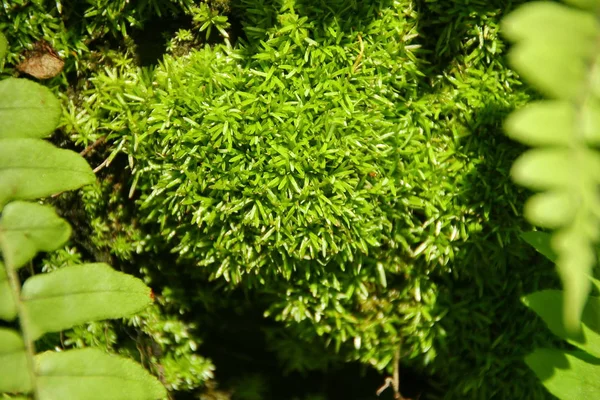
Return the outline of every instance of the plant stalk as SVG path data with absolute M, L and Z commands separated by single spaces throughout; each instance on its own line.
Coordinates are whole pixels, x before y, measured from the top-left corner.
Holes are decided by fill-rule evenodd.
M 21 300 L 21 286 L 17 271 L 11 266 L 9 262 L 6 262 L 5 267 L 11 291 L 17 310 L 21 332 L 25 347 L 26 352 L 26 356 L 29 373 L 33 395 L 35 400 L 40 399 L 36 382 L 35 363 L 34 357 L 35 353 L 35 348 L 34 341 L 32 340 L 28 324 L 29 318 L 26 307 L 24 305 Z

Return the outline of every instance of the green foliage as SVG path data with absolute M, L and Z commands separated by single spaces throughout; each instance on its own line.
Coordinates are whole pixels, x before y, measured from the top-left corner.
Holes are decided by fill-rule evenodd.
M 230 26 L 227 17 L 220 14 L 218 10 L 211 8 L 207 3 L 202 3 L 198 6 L 192 8 L 190 12 L 194 25 L 196 25 L 200 32 L 206 31 L 206 40 L 208 40 L 213 28 L 217 29 L 223 37 L 228 38 L 229 36 L 227 30 Z
M 0 133 L 3 138 L 42 138 L 48 136 L 55 128 L 59 121 L 61 104 L 48 88 L 27 80 L 13 79 L 4 79 L 0 84 L 0 117 L 4 122 L 0 128 Z M 32 112 L 40 116 L 39 120 L 31 121 L 30 116 Z
M 135 181 L 133 189 L 142 193 L 140 218 L 148 222 L 160 221 L 162 237 L 178 238 L 175 252 L 210 268 L 212 275 L 255 288 L 267 283 L 271 293 L 289 293 L 287 298 L 279 296 L 270 313 L 285 321 L 305 322 L 307 328 L 316 321 L 318 335 L 332 334 L 338 347 L 363 330 L 345 323 L 346 328 L 336 332 L 331 328 L 349 319 L 346 308 L 353 308 L 382 286 L 385 265 L 367 257 L 390 233 L 392 225 L 385 213 L 397 202 L 393 197 L 396 185 L 391 178 L 397 161 L 393 153 L 395 126 L 383 115 L 396 113 L 394 103 L 379 94 L 377 62 L 366 56 L 363 67 L 368 73 L 351 76 L 360 48 L 357 34 L 343 35 L 350 30 L 351 21 L 335 22 L 327 32 L 313 28 L 317 46 L 297 35 L 314 24 L 287 12 L 280 26 L 273 27 L 263 47 L 258 42 L 227 54 L 227 48 L 205 48 L 181 59 L 166 56 L 163 66 L 150 76 L 146 71 L 124 71 L 120 78 L 117 71 L 94 78 L 96 100 L 85 106 L 95 117 L 125 128 L 134 135 L 115 145 L 133 155 Z M 368 53 L 387 52 L 385 48 L 395 34 L 379 31 L 371 39 L 364 38 Z M 375 331 L 367 331 L 361 341 L 367 360 L 376 351 L 370 342 L 378 339 Z M 391 291 L 390 311 L 402 299 L 398 291 Z M 395 20 L 398 11 L 387 10 L 386 19 L 373 27 Z M 138 114 L 150 108 L 154 110 L 149 119 L 140 119 Z M 402 73 L 396 66 L 388 65 L 395 72 L 385 79 L 390 80 Z M 393 273 L 400 269 L 399 261 L 386 266 Z M 387 356 L 376 363 L 382 368 L 390 361 Z M 181 113 L 174 114 L 169 110 L 181 103 Z M 126 116 L 118 110 L 125 105 L 130 111 Z M 408 61 L 404 68 L 414 71 L 415 65 Z M 199 87 L 199 91 L 182 90 L 188 87 Z M 426 140 L 415 131 L 416 141 Z M 290 50 L 279 55 L 277 48 Z M 152 139 L 157 135 L 163 136 L 159 142 Z M 166 204 L 173 214 L 164 213 Z M 161 90 L 153 90 L 155 80 Z M 240 66 L 235 59 L 244 59 Z
M 4 328 L 0 328 L 0 358 L 3 372 L 0 378 L 0 387 L 3 391 L 14 392 L 28 391 L 30 388 L 30 377 L 27 370 L 27 360 L 25 356 L 25 346 L 19 334 L 12 330 Z M 10 365 L 10 369 L 5 367 Z
M 529 294 L 523 297 L 523 303 L 537 313 L 547 325 L 551 332 L 579 349 L 574 351 L 549 348 L 539 348 L 525 358 L 527 364 L 537 375 L 549 392 L 561 399 L 596 399 L 600 393 L 600 386 L 597 378 L 600 371 L 600 297 L 590 295 L 581 314 L 581 329 L 576 333 L 566 325 L 561 310 L 564 303 L 565 293 L 560 290 L 544 290 Z M 527 236 L 527 241 L 536 243 L 536 248 L 541 254 L 547 255 L 549 235 L 538 232 L 529 232 Z
M 213 373 L 215 368 L 209 360 L 196 354 L 200 344 L 196 331 L 196 325 L 192 323 L 181 321 L 177 313 L 167 307 L 170 300 L 166 295 L 157 300 L 168 311 L 162 311 L 155 307 L 150 308 L 143 313 L 133 318 L 132 324 L 138 328 L 153 341 L 152 347 L 161 349 L 157 352 L 151 352 L 148 356 L 150 365 L 160 373 L 162 380 L 169 391 L 189 391 L 198 388 L 214 377 Z
M 509 136 L 535 148 L 526 152 L 513 165 L 512 176 L 517 183 L 542 192 L 533 196 L 526 204 L 525 215 L 532 223 L 547 228 L 555 229 L 551 244 L 557 256 L 556 262 L 565 290 L 563 313 L 568 329 L 578 330 L 579 322 L 590 288 L 589 274 L 596 261 L 594 244 L 598 239 L 600 223 L 600 197 L 597 192 L 600 167 L 600 154 L 592 147 L 598 143 L 599 96 L 596 89 L 600 28 L 595 12 L 600 6 L 599 1 L 572 2 L 587 9 L 579 9 L 548 2 L 536 2 L 523 6 L 507 17 L 504 22 L 505 34 L 516 43 L 510 54 L 510 59 L 517 70 L 551 100 L 536 102 L 512 114 L 505 125 Z
M 104 264 L 85 264 L 63 268 L 50 274 L 37 275 L 31 278 L 24 284 L 21 297 L 22 301 L 28 309 L 28 313 L 31 320 L 31 335 L 37 339 L 42 333 L 60 331 L 88 321 L 116 318 L 133 314 L 145 308 L 149 304 L 151 297 L 149 288 L 138 279 L 116 271 Z M 54 310 L 50 315 L 47 310 Z
M 600 387 L 597 377 L 600 370 L 600 361 L 580 351 L 566 352 L 554 349 L 538 349 L 531 354 L 526 359 L 527 364 L 533 369 L 543 382 L 546 387 L 552 394 L 560 399 L 575 399 L 590 400 L 598 398 L 600 391 Z
M 0 317 L 10 322 L 18 317 L 21 335 L 12 329 L 0 328 L 0 392 L 31 393 L 36 400 L 61 398 L 114 399 L 157 399 L 166 396 L 165 388 L 146 371 L 132 361 L 108 355 L 96 349 L 87 349 L 35 354 L 34 341 L 46 333 L 59 331 L 87 321 L 125 316 L 143 309 L 152 301 L 150 289 L 138 279 L 113 270 L 102 264 L 69 266 L 51 273 L 29 277 L 21 288 L 18 271 L 40 251 L 52 251 L 63 245 L 71 233 L 69 224 L 57 216 L 52 208 L 35 203 L 11 200 L 29 199 L 74 189 L 94 181 L 95 175 L 82 157 L 72 152 L 55 149 L 53 145 L 39 140 L 54 130 L 60 111 L 55 98 L 44 88 L 31 82 L 10 79 L 2 82 L 2 92 L 5 96 L 0 107 L 7 129 L 0 130 L 0 148 L 2 152 L 0 199 L 0 246 L 3 262 L 0 267 Z
M 37 358 L 39 399 L 51 399 L 56 398 L 57 394 L 62 398 L 84 398 L 92 400 L 117 399 L 155 399 L 164 398 L 166 394 L 164 389 L 160 383 L 137 364 L 130 360 L 105 353 L 96 349 L 81 349 L 64 352 L 44 352 Z
M 4 206 L 9 200 L 26 199 L 48 196 L 62 190 L 70 190 L 88 183 L 95 177 L 85 160 L 70 152 L 55 148 L 50 144 L 37 139 L 48 135 L 57 124 L 61 106 L 48 89 L 29 81 L 11 78 L 0 82 L 0 93 L 4 96 L 0 102 L 0 114 L 5 122 L 0 130 L 0 207 Z M 38 162 L 34 165 L 27 159 L 21 156 L 27 153 Z M 40 120 L 31 119 L 32 112 L 40 114 Z M 59 188 L 55 182 L 64 182 Z M 27 125 L 31 129 L 24 129 Z M 14 120 L 11 113 L 14 112 Z
M 551 243 L 551 235 L 547 233 L 543 232 L 524 232 L 521 236 L 525 242 L 529 244 L 548 259 L 553 262 L 556 262 L 557 255 L 552 248 Z
M 65 150 L 55 148 L 50 144 L 37 139 L 21 138 L 0 138 L 0 206 L 4 206 L 9 200 L 26 199 L 47 196 L 57 193 L 57 185 L 52 182 L 60 181 L 65 183 L 58 190 L 72 190 L 90 182 L 93 173 L 85 161 L 75 153 Z M 29 161 L 21 156 L 26 153 L 31 154 L 32 158 L 40 162 L 33 166 Z
M 600 309 L 600 298 L 594 296 L 590 296 L 582 314 L 582 320 L 583 322 L 582 331 L 575 335 L 566 330 L 565 326 L 560 317 L 560 306 L 564 296 L 563 291 L 557 290 L 544 290 L 527 295 L 523 299 L 525 305 L 534 310 L 544 321 L 555 335 L 565 339 L 570 343 L 574 345 L 596 357 L 600 356 L 600 335 L 596 332 L 600 331 L 600 326 L 598 317 Z
M 71 229 L 67 222 L 58 217 L 52 207 L 20 201 L 14 201 L 3 208 L 0 223 L 2 227 L 2 252 L 4 261 L 16 268 L 20 268 L 33 258 L 38 251 L 51 251 L 57 248 L 67 240 L 71 233 Z

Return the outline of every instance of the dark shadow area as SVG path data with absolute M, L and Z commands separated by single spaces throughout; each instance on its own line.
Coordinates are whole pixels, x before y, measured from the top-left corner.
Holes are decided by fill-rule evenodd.
M 511 179 L 510 172 L 514 161 L 526 150 L 525 146 L 513 141 L 506 136 L 503 130 L 503 122 L 513 109 L 501 103 L 491 101 L 482 107 L 473 109 L 469 115 L 469 120 L 458 121 L 464 128 L 467 135 L 460 140 L 461 154 L 467 155 L 472 162 L 470 171 L 463 175 L 459 195 L 456 199 L 457 204 L 477 215 L 485 216 L 481 221 L 486 221 L 479 232 L 471 235 L 455 259 L 458 264 L 469 265 L 476 263 L 491 266 L 502 266 L 496 271 L 501 272 L 528 261 L 534 252 L 524 251 L 529 247 L 517 235 L 528 226 L 522 214 L 523 206 L 530 193 L 525 189 L 516 185 Z M 495 232 L 503 232 L 510 242 L 499 242 Z M 466 268 L 465 270 L 477 271 L 477 269 Z
M 227 290 L 223 281 L 210 281 L 207 274 L 200 267 L 182 264 L 164 248 L 154 255 L 136 255 L 131 264 L 127 263 L 125 271 L 138 275 L 135 265 L 153 265 L 148 275 L 152 281 L 150 285 L 157 294 L 167 287 L 175 306 L 183 305 L 188 311 L 180 316 L 182 320 L 197 325 L 196 335 L 202 340 L 197 353 L 211 360 L 215 366 L 215 377 L 219 390 L 235 392 L 242 390 L 246 380 L 261 383 L 263 391 L 260 400 L 300 400 L 310 395 L 320 395 L 327 400 L 393 400 L 393 392 L 390 388 L 379 397 L 375 394 L 385 381 L 385 376 L 374 369 L 359 363 L 348 363 L 327 349 L 322 338 L 310 343 L 298 341 L 299 345 L 309 348 L 311 352 L 321 353 L 330 361 L 325 369 L 302 372 L 286 372 L 278 355 L 269 345 L 269 332 L 281 332 L 285 335 L 286 328 L 279 323 L 263 316 L 271 301 L 269 297 L 240 289 Z M 411 369 L 401 367 L 401 389 L 404 396 L 415 398 L 421 393 L 420 400 L 426 400 L 433 391 L 427 377 Z M 198 398 L 198 392 L 177 392 L 175 400 L 192 400 Z M 166 309 L 166 313 L 176 313 L 176 309 Z
M 224 39 L 218 30 L 213 28 L 207 40 L 204 32 L 199 32 L 197 26 L 195 26 L 190 15 L 179 15 L 177 16 L 153 16 L 150 20 L 145 23 L 143 28 L 132 31 L 131 35 L 136 45 L 136 52 L 138 59 L 139 65 L 143 67 L 152 66 L 156 66 L 166 52 L 169 39 L 175 37 L 176 32 L 181 29 L 190 30 L 199 38 L 190 43 L 190 47 L 199 47 L 224 43 Z M 223 10 L 223 15 L 227 16 L 230 26 L 227 32 L 229 35 L 229 41 L 233 47 L 240 38 L 245 39 L 245 33 L 240 22 L 239 15 L 232 11 L 224 12 Z
M 344 32 L 361 31 L 378 17 L 380 10 L 391 5 L 391 0 L 366 1 L 344 0 L 327 1 L 323 0 L 299 0 L 294 3 L 294 11 L 300 18 L 307 17 L 309 23 L 314 23 L 315 30 L 325 30 L 335 19 Z M 243 29 L 258 27 L 265 30 L 272 28 L 278 23 L 278 18 L 283 5 L 283 0 L 267 0 L 262 4 L 266 5 L 261 8 L 262 15 L 247 12 L 252 6 L 248 0 L 231 0 L 231 6 L 234 19 L 240 23 Z M 257 33 L 254 33 L 245 37 L 251 37 Z
M 226 293 L 213 293 L 221 298 L 228 297 L 229 304 L 246 304 L 245 309 L 229 307 L 222 307 L 218 309 L 203 310 L 200 304 L 190 305 L 194 312 L 183 317 L 198 324 L 198 335 L 204 340 L 198 351 L 213 361 L 216 367 L 215 375 L 220 389 L 233 392 L 236 400 L 235 392 L 243 389 L 244 379 L 251 379 L 262 383 L 263 390 L 261 400 L 302 399 L 310 395 L 319 395 L 328 400 L 393 400 L 391 388 L 379 397 L 374 394 L 383 384 L 386 377 L 373 369 L 357 363 L 332 362 L 331 366 L 324 370 L 285 373 L 276 353 L 269 349 L 268 340 L 265 331 L 269 329 L 280 330 L 285 329 L 273 321 L 263 317 L 265 304 L 258 304 L 240 292 Z M 403 395 L 409 397 L 428 392 L 428 384 L 424 378 L 412 370 L 402 368 L 401 373 Z M 178 394 L 177 400 L 193 400 L 195 394 Z M 304 345 L 318 348 L 322 347 L 326 352 L 324 344 L 318 341 Z M 188 301 L 194 294 L 183 294 L 182 302 Z M 428 399 L 425 395 L 422 400 Z
M 473 31 L 478 28 L 482 28 L 491 21 L 500 21 L 502 17 L 506 15 L 524 1 L 520 0 L 513 2 L 509 2 L 502 0 L 494 0 L 482 2 L 474 2 L 467 0 L 458 0 L 450 2 L 434 2 L 422 0 L 416 1 L 419 18 L 419 30 L 420 36 L 418 41 L 422 46 L 425 58 L 431 69 L 429 75 L 434 76 L 440 75 L 452 68 L 457 57 L 464 56 L 477 47 L 477 43 L 467 43 L 466 39 L 473 36 Z
M 139 29 L 132 31 L 131 36 L 136 45 L 136 53 L 139 65 L 143 67 L 153 66 L 157 65 L 164 55 L 169 38 L 172 38 L 179 29 L 192 29 L 192 23 L 191 17 L 185 15 L 176 17 L 170 16 L 155 16 L 145 23 L 143 29 Z
M 314 21 L 318 22 L 317 26 L 328 26 L 334 19 L 338 21 L 342 27 L 350 28 L 359 31 L 368 25 L 374 20 L 378 18 L 381 10 L 392 5 L 392 0 L 375 0 L 367 1 L 345 0 L 336 0 L 330 1 L 322 0 L 318 1 L 312 0 L 298 0 L 296 3 L 299 15 L 307 17 L 309 21 Z M 350 27 L 350 23 L 355 24 Z
M 446 390 L 454 384 L 445 380 L 452 369 L 480 371 L 481 380 L 487 380 L 486 387 L 477 389 L 482 398 L 495 398 L 491 388 L 499 388 L 504 384 L 518 379 L 541 393 L 542 389 L 534 373 L 526 367 L 523 358 L 537 347 L 561 346 L 563 342 L 550 334 L 545 325 L 535 314 L 521 303 L 520 297 L 537 290 L 560 287 L 560 282 L 552 264 L 519 237 L 520 232 L 530 229 L 522 214 L 523 205 L 530 193 L 512 182 L 509 173 L 514 160 L 526 150 L 524 146 L 509 139 L 502 130 L 503 122 L 512 109 L 502 104 L 491 101 L 483 107 L 472 111 L 470 122 L 462 121 L 468 135 L 461 139 L 462 153 L 468 154 L 470 159 L 479 161 L 470 172 L 464 175 L 457 203 L 479 215 L 486 216 L 479 232 L 470 232 L 468 240 L 460 244 L 454 261 L 456 276 L 433 274 L 431 278 L 439 288 L 438 305 L 450 312 L 440 321 L 448 335 L 439 342 L 438 355 L 448 359 L 447 365 L 438 370 L 431 381 L 440 392 Z M 489 380 L 487 371 L 494 371 L 496 382 Z M 523 321 L 523 325 L 516 326 L 515 319 Z M 487 397 L 482 390 L 490 390 Z M 501 234 L 503 241 L 497 239 Z
M 347 399 L 366 400 L 375 400 L 379 398 L 374 394 L 384 381 L 385 377 L 373 369 L 357 363 L 349 363 L 335 362 L 326 370 L 311 371 L 303 373 L 298 372 L 284 373 L 276 354 L 269 350 L 264 332 L 266 328 L 283 329 L 275 323 L 262 317 L 262 311 L 254 307 L 241 315 L 221 310 L 216 314 L 220 316 L 220 326 L 206 326 L 209 334 L 205 336 L 201 351 L 212 359 L 217 368 L 217 379 L 235 390 L 235 383 L 240 381 L 247 374 L 259 374 L 268 384 L 264 400 L 271 400 L 301 398 L 313 394 L 320 394 L 329 400 L 343 400 Z M 423 379 L 411 370 L 403 369 L 401 373 L 403 393 L 408 396 L 423 392 L 426 384 Z M 378 399 L 392 399 L 390 389 Z M 320 347 L 324 344 L 318 341 L 307 346 Z
M 235 46 L 240 40 L 247 41 L 246 33 L 244 29 L 242 19 L 243 21 L 244 14 L 240 9 L 230 8 L 226 14 L 231 27 L 228 29 L 229 39 L 232 46 Z M 222 39 L 219 39 L 219 42 L 222 42 Z M 233 2 L 238 0 L 232 0 Z

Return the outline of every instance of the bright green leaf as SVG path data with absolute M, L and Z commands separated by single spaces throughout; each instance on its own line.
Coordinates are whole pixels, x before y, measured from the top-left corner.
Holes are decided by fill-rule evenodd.
M 0 208 L 10 200 L 27 199 L 32 199 L 51 195 L 61 191 L 72 190 L 91 183 L 95 182 L 95 175 L 85 159 L 75 152 L 56 148 L 52 144 L 36 139 L 0 139 Z
M 600 380 L 597 378 L 600 373 L 600 360 L 594 358 L 582 352 L 565 352 L 555 349 L 537 349 L 525 358 L 526 363 L 537 375 L 549 392 L 560 399 L 569 400 L 596 400 L 600 391 Z
M 47 136 L 55 130 L 58 124 L 61 113 L 61 106 L 59 101 L 49 89 L 37 83 L 26 79 L 8 78 L 0 82 L 0 122 L 0 139 L 11 138 L 42 138 Z
M 523 154 L 514 162 L 511 173 L 516 183 L 535 189 L 541 190 L 567 187 L 572 180 L 571 169 L 571 160 L 570 155 L 566 150 L 550 148 L 531 149 Z
M 593 43 L 595 37 L 598 33 L 599 27 L 593 14 L 557 3 L 533 2 L 520 7 L 503 19 L 502 23 L 503 33 L 513 42 L 527 41 L 532 42 L 552 42 L 569 43 L 574 47 L 581 46 L 582 42 L 577 44 L 575 39 L 582 39 L 588 44 Z
M 8 204 L 3 210 L 0 220 L 0 246 L 5 262 L 16 269 L 22 266 L 30 260 L 39 252 L 43 251 L 47 252 L 55 250 L 62 246 L 68 239 L 71 233 L 71 229 L 68 223 L 57 215 L 53 207 L 21 201 L 16 201 Z
M 567 145 L 573 140 L 575 117 L 575 110 L 571 103 L 563 101 L 544 101 L 532 103 L 521 109 L 514 112 L 507 118 L 505 126 L 508 136 L 525 144 L 533 146 L 546 145 Z
M 594 225 L 596 221 L 584 220 L 586 221 L 577 221 L 567 229 L 563 229 L 555 233 L 552 239 L 552 246 L 558 254 L 557 267 L 564 289 L 564 299 L 563 310 L 566 328 L 574 332 L 578 331 L 580 324 L 580 317 L 584 309 L 591 287 L 589 276 L 596 261 L 596 255 L 592 244 L 586 234 L 588 229 L 585 225 Z
M 600 297 L 592 296 L 589 297 L 581 316 L 582 326 L 582 330 L 575 335 L 565 327 L 562 311 L 564 300 L 564 292 L 561 290 L 542 290 L 522 297 L 523 303 L 537 313 L 544 321 L 555 335 L 567 340 L 572 344 L 592 355 L 596 357 L 600 357 Z
M 513 165 L 511 172 L 513 178 L 517 183 L 530 188 L 540 190 L 559 188 L 568 188 L 572 186 L 574 177 L 581 176 L 580 171 L 583 167 L 586 171 L 590 171 L 590 175 L 594 177 L 596 181 L 600 181 L 600 155 L 596 152 L 592 150 L 585 150 L 581 149 L 577 151 L 573 150 L 558 148 L 540 148 L 529 150 L 518 158 Z
M 581 340 L 583 339 L 580 337 L 575 337 L 565 329 L 564 323 L 561 311 L 563 302 L 563 290 L 542 290 L 526 295 L 522 297 L 522 302 L 538 314 L 548 326 L 549 329 L 556 335 L 564 339 Z
M 588 102 L 581 107 L 578 117 L 577 123 L 583 137 L 591 145 L 600 145 L 600 103 L 596 98 L 590 97 Z
M 599 26 L 593 14 L 554 3 L 534 2 L 520 7 L 503 20 L 503 31 L 508 38 L 517 43 L 509 55 L 510 61 L 521 74 L 546 94 L 558 98 L 572 99 L 580 95 L 582 89 L 588 85 L 586 74 L 588 70 L 588 61 L 595 57 L 595 44 L 600 33 Z
M 574 99 L 580 94 L 587 84 L 586 78 L 587 66 L 586 60 L 582 59 L 575 48 L 571 48 L 565 44 L 562 49 L 557 43 L 533 43 L 516 45 L 510 53 L 509 58 L 512 65 L 530 82 L 540 91 L 550 97 L 568 99 Z
M 571 194 L 565 191 L 558 192 L 547 192 L 535 194 L 528 199 L 525 205 L 524 212 L 525 217 L 532 223 L 538 226 L 551 229 L 561 227 L 571 222 L 576 210 L 576 206 L 573 201 Z
M 567 33 L 585 37 L 592 38 L 597 34 L 598 26 L 594 15 L 584 11 L 579 10 L 557 3 L 532 2 L 521 6 L 503 19 L 502 24 L 503 32 L 512 42 L 527 41 L 545 41 L 551 38 L 568 42 L 573 42 L 572 38 Z
M 143 368 L 132 360 L 104 353 L 100 350 L 88 348 L 61 352 L 47 352 L 36 356 L 39 395 L 41 400 L 69 399 L 104 400 L 154 400 L 166 397 L 166 391 L 160 382 Z
M 537 231 L 532 231 L 520 234 L 522 238 L 539 252 L 551 261 L 555 262 L 557 257 L 555 252 L 551 246 L 551 236 L 549 233 Z
M 142 310 L 152 302 L 151 291 L 142 281 L 132 276 L 116 271 L 106 264 L 85 264 L 65 267 L 51 273 L 38 275 L 29 278 L 23 286 L 22 298 L 28 311 L 30 327 L 33 336 L 37 338 L 47 332 L 54 332 L 70 328 L 75 325 L 98 320 L 126 317 Z
M 0 261 L 0 318 L 8 321 L 12 321 L 17 315 L 17 310 L 15 305 L 6 273 L 4 264 Z
M 0 328 L 0 392 L 22 392 L 29 391 L 31 388 L 29 372 L 24 344 L 20 336 L 14 331 L 10 329 Z

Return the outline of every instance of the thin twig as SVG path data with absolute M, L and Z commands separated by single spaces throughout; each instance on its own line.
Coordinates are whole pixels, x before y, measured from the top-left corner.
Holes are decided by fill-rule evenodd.
M 103 143 L 106 139 L 106 136 L 102 136 L 94 142 L 86 147 L 84 150 L 79 153 L 82 157 L 83 157 L 93 150 L 98 146 Z
M 383 385 L 376 391 L 376 395 L 379 396 L 391 385 L 393 385 L 393 378 L 389 377 L 386 377 Z
M 394 364 L 393 377 L 392 381 L 394 392 L 394 399 L 399 400 L 404 400 L 400 392 L 400 375 L 399 371 L 400 367 L 400 357 L 401 343 L 396 350 L 394 357 Z M 411 399 L 406 399 L 407 400 Z
M 391 386 L 394 392 L 394 400 L 411 400 L 413 399 L 403 397 L 400 392 L 400 363 L 401 345 L 401 341 L 394 354 L 393 367 L 393 372 L 392 377 L 386 377 L 384 383 L 376 392 L 377 396 L 380 396 L 387 388 Z
M 93 172 L 96 173 L 105 167 L 108 166 L 110 157 L 106 159 L 105 159 L 102 163 L 95 168 L 94 168 Z

